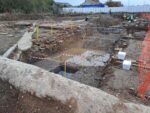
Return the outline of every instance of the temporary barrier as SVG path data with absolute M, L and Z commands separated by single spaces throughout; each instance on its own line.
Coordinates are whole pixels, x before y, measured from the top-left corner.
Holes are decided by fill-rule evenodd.
M 113 13 L 117 13 L 124 12 L 134 13 L 145 12 L 150 12 L 150 5 L 144 5 L 142 6 L 131 6 L 117 7 L 102 7 L 104 8 L 98 7 L 88 7 L 80 8 L 82 7 L 77 7 L 63 8 L 63 12 L 66 13 L 109 13 L 111 9 L 112 14 Z
M 140 84 L 139 82 L 138 92 L 142 99 L 145 99 L 145 94 L 149 87 L 150 83 L 150 69 L 146 67 L 150 67 L 150 25 L 148 25 L 148 31 L 144 40 L 142 44 L 142 48 L 143 46 L 141 54 L 139 58 L 138 64 L 139 78 L 140 82 L 139 80 Z

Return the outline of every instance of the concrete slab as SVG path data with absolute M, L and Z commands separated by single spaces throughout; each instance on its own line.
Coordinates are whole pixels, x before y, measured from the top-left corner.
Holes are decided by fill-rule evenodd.
M 106 65 L 107 62 L 110 58 L 110 54 L 103 54 L 99 52 L 91 51 L 87 51 L 84 53 L 80 55 L 82 56 L 76 56 L 67 60 L 67 62 L 76 64 L 80 66 L 102 66 L 102 67 Z

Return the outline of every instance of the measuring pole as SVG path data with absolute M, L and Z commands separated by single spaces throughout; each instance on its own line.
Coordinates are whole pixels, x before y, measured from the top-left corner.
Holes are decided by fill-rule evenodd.
M 67 77 L 67 62 L 65 60 L 64 65 L 64 77 L 68 78 Z
M 36 29 L 36 38 L 39 39 L 40 29 L 39 31 L 39 26 L 37 26 Z

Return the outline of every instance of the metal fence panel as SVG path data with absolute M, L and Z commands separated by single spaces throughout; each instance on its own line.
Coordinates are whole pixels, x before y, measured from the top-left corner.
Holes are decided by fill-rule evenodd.
M 142 12 L 150 12 L 150 5 L 146 5 L 144 6 L 133 6 L 119 7 L 108 7 L 100 8 L 94 7 L 96 8 L 92 7 L 94 8 L 90 7 L 86 8 L 76 8 L 72 7 L 68 8 L 63 8 L 63 12 L 66 13 L 109 13 L 110 9 L 112 13 L 127 12 L 133 13 Z

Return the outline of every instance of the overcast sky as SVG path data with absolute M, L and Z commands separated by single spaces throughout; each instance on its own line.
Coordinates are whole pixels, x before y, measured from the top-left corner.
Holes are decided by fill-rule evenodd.
M 125 5 L 145 5 L 150 4 L 150 0 L 113 0 L 116 1 L 120 1 Z M 78 5 L 84 2 L 86 0 L 54 0 L 57 2 L 67 2 L 73 5 Z M 103 3 L 107 1 L 108 0 L 99 0 Z

